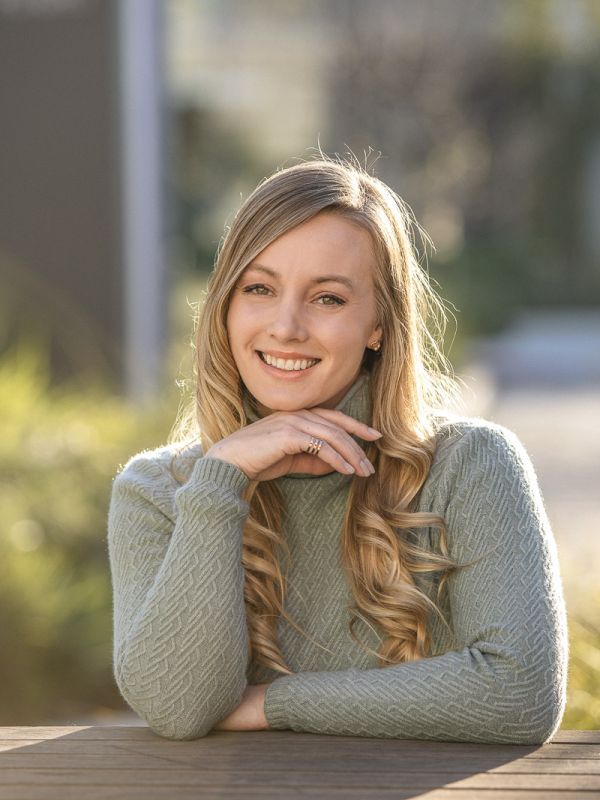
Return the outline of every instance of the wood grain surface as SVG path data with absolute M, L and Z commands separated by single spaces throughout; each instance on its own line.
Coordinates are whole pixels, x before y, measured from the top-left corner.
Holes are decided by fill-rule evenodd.
M 233 798 L 347 798 L 351 800 L 424 797 L 428 800 L 495 800 L 600 798 L 600 731 L 559 731 L 551 743 L 538 746 L 506 745 L 327 736 L 281 731 L 233 732 L 215 731 L 195 741 L 173 741 L 161 738 L 145 727 L 103 726 L 30 727 L 0 727 L 0 799 L 5 800 L 113 800 L 168 798 L 209 798 L 217 800 Z

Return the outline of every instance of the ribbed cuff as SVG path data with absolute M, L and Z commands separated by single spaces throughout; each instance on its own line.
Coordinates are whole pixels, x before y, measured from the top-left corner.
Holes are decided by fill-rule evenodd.
M 268 686 L 265 694 L 264 709 L 264 713 L 268 723 L 271 728 L 281 730 L 290 728 L 287 717 L 285 706 L 286 699 L 290 691 L 289 686 L 293 676 L 285 676 L 274 681 Z
M 190 478 L 190 482 L 202 481 L 203 482 L 209 481 L 215 483 L 224 488 L 229 488 L 239 494 L 244 491 L 250 481 L 249 477 L 238 467 L 230 462 L 212 457 L 208 456 L 197 460 L 193 468 Z

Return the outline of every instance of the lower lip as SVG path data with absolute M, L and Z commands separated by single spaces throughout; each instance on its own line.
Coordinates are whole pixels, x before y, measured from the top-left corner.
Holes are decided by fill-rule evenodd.
M 312 366 L 302 370 L 285 370 L 274 367 L 264 362 L 259 354 L 255 351 L 260 364 L 272 375 L 285 380 L 292 380 L 297 379 L 310 373 L 314 367 L 315 367 L 321 362 L 318 362 Z

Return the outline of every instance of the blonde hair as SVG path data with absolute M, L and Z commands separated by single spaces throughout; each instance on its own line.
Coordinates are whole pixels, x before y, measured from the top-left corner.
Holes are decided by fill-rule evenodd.
M 208 280 L 205 302 L 196 320 L 194 352 L 195 396 L 172 430 L 169 442 L 182 444 L 200 441 L 203 451 L 247 424 L 242 383 L 227 340 L 226 319 L 230 295 L 244 269 L 265 247 L 287 231 L 319 213 L 336 213 L 369 231 L 376 260 L 374 279 L 377 315 L 383 330 L 381 352 L 366 349 L 363 365 L 371 374 L 372 425 L 385 435 L 365 448 L 377 471 L 368 481 L 355 480 L 351 483 L 341 535 L 341 562 L 354 598 L 349 625 L 350 634 L 359 645 L 377 657 L 379 667 L 431 656 L 432 641 L 427 618 L 432 611 L 450 628 L 439 608 L 416 586 L 413 574 L 441 572 L 437 593 L 438 604 L 450 573 L 459 566 L 449 556 L 445 519 L 432 513 L 415 513 L 419 492 L 429 473 L 435 450 L 435 415 L 459 399 L 458 383 L 439 345 L 446 323 L 444 308 L 417 259 L 413 228 L 429 241 L 401 197 L 356 162 L 321 156 L 280 170 L 262 181 L 242 205 L 218 248 L 215 267 Z M 294 674 L 285 663 L 276 634 L 279 615 L 301 631 L 285 610 L 286 580 L 276 555 L 279 546 L 290 552 L 282 534 L 283 500 L 276 481 L 250 482 L 243 496 L 251 508 L 244 527 L 242 561 L 245 572 L 244 596 L 252 662 L 286 674 Z M 376 626 L 385 635 L 376 653 L 359 641 L 353 629 L 358 617 Z M 439 554 L 420 547 L 411 540 L 412 528 L 439 527 Z M 434 323 L 433 333 L 427 328 L 430 317 Z

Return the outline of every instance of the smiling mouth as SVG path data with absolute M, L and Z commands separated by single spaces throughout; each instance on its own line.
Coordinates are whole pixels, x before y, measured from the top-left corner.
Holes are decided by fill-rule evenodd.
M 282 372 L 302 372 L 307 371 L 320 362 L 322 359 L 279 359 L 269 356 L 269 361 L 267 361 L 267 357 L 265 353 L 257 350 L 256 352 L 263 363 Z M 286 368 L 285 366 L 278 366 L 278 360 L 282 364 L 286 363 L 290 365 Z

